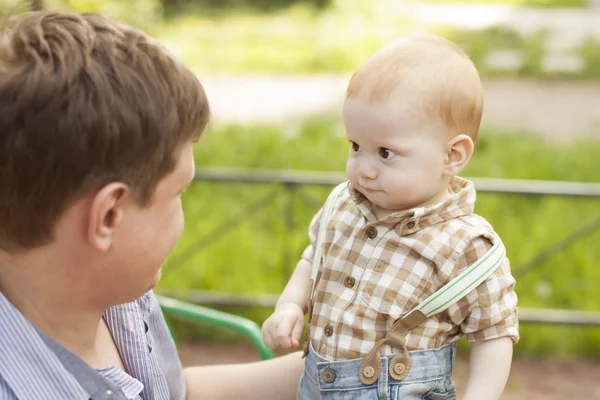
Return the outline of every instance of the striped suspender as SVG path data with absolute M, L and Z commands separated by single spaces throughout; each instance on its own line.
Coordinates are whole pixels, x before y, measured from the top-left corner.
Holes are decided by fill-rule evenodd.
M 429 317 L 445 310 L 453 304 L 457 302 L 482 283 L 501 265 L 505 255 L 505 249 L 501 242 L 497 241 L 487 252 L 486 254 L 471 265 L 463 272 L 420 304 L 416 309 L 420 311 L 427 317 Z

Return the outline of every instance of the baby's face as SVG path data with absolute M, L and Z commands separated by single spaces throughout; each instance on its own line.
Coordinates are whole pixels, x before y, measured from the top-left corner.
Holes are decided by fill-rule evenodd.
M 417 105 L 407 97 L 394 96 L 394 98 L 380 103 L 367 101 L 360 98 L 348 98 L 344 104 L 343 115 L 347 138 L 351 144 L 346 170 L 347 176 L 354 188 L 360 192 L 371 202 L 385 213 L 400 211 L 437 202 L 446 192 L 446 180 L 444 174 L 446 155 L 447 136 L 441 126 L 428 119 Z

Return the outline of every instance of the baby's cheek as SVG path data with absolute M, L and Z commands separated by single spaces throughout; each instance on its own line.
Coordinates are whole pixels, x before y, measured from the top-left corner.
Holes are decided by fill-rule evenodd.
M 356 174 L 356 168 L 355 168 L 353 160 L 351 160 L 351 159 L 347 161 L 346 168 L 346 175 L 349 181 L 354 182 Z
M 397 200 L 404 201 L 412 201 L 419 197 L 427 183 L 422 181 L 420 177 L 411 174 L 401 173 L 397 173 L 394 179 L 390 179 L 390 185 L 394 188 L 390 191 L 395 194 Z

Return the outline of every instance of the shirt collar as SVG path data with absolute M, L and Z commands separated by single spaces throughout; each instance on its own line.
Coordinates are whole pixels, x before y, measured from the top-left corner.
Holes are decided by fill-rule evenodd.
M 141 382 L 116 366 L 112 366 L 107 368 L 99 369 L 96 371 L 106 379 L 116 384 L 123 392 L 127 399 L 133 399 L 138 398 L 145 386 Z
M 138 378 L 143 387 L 142 397 L 146 399 L 154 399 L 159 397 L 159 393 L 155 393 L 155 386 L 157 381 L 165 379 L 162 370 L 153 367 L 149 352 L 150 352 L 147 334 L 148 325 L 146 321 L 151 308 L 149 302 L 150 296 L 143 296 L 141 299 L 109 308 L 105 311 L 104 316 L 107 325 L 114 336 L 122 340 L 115 340 L 118 350 L 122 356 L 122 360 L 127 371 L 132 375 Z
M 35 328 L 40 336 L 47 346 L 59 359 L 66 371 L 72 375 L 83 389 L 88 393 L 91 400 L 124 400 L 129 399 L 119 386 L 117 382 L 107 377 L 99 371 L 94 369 L 73 353 L 66 349 L 40 330 Z
M 447 200 L 433 205 L 422 207 L 418 207 L 407 210 L 394 213 L 381 220 L 377 219 L 374 212 L 372 203 L 367 200 L 365 196 L 352 187 L 350 183 L 348 185 L 350 195 L 356 204 L 359 211 L 370 223 L 379 223 L 391 227 L 400 227 L 402 234 L 410 234 L 430 226 L 455 218 L 472 214 L 474 210 L 476 195 L 473 183 L 466 179 L 456 176 L 451 179 L 449 186 L 450 196 Z

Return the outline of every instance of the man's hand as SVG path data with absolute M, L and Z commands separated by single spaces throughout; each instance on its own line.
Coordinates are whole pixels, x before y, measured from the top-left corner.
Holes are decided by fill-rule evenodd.
M 271 399 L 284 400 L 296 400 L 298 384 L 304 369 L 305 361 L 302 357 L 302 352 L 296 352 L 269 360 L 243 364 L 220 365 L 185 368 L 184 373 L 187 386 L 187 400 L 267 400 Z
M 282 349 L 297 348 L 300 343 L 300 339 L 305 325 L 303 309 L 297 304 L 292 302 L 288 302 L 277 306 L 275 311 L 264 323 L 262 329 L 263 340 L 266 346 L 272 349 Z

